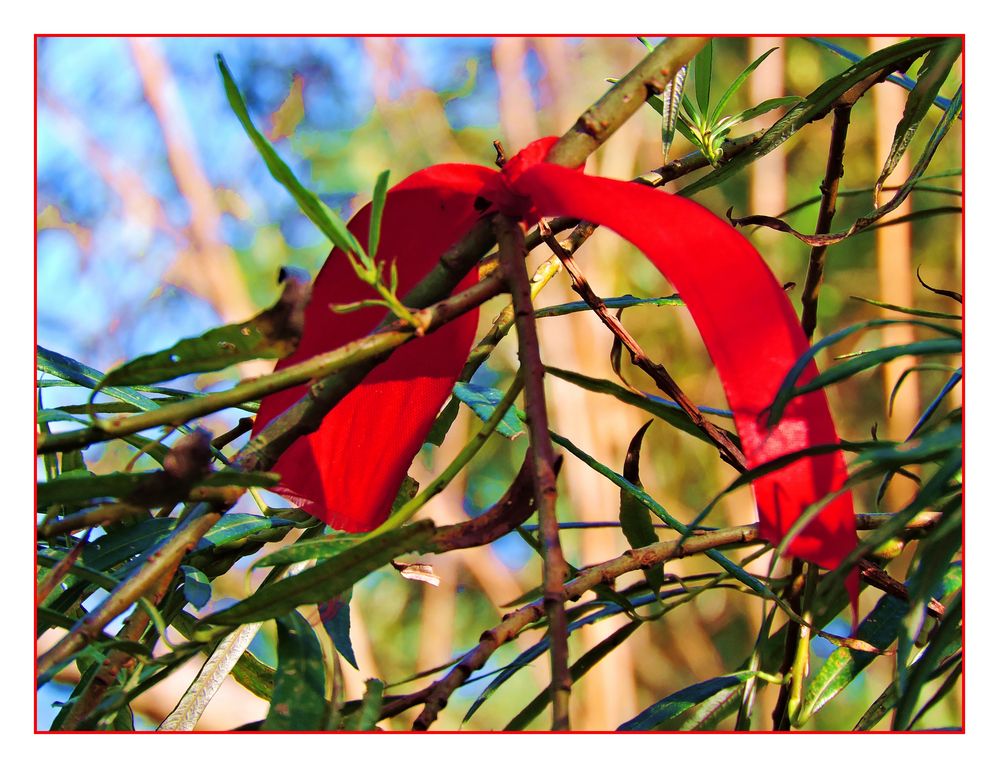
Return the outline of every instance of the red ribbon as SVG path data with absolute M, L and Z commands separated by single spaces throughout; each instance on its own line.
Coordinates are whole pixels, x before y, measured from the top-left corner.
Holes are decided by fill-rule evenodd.
M 595 177 L 543 161 L 556 138 L 534 141 L 497 172 L 484 167 L 458 164 L 438 165 L 413 174 L 387 193 L 378 258 L 398 265 L 400 295 L 405 294 L 480 217 L 483 198 L 496 210 L 533 225 L 541 216 L 568 216 L 607 226 L 639 248 L 673 284 L 693 317 L 722 381 L 749 468 L 815 445 L 839 442 L 823 390 L 793 399 L 774 428 L 767 428 L 767 414 L 784 376 L 809 346 L 789 300 L 760 255 L 735 229 L 693 201 L 635 184 Z M 299 439 L 274 467 L 283 480 L 275 490 L 337 529 L 368 532 L 385 520 L 395 493 L 460 371 L 473 342 L 478 313 L 470 312 L 430 335 L 408 343 L 377 367 L 327 415 L 318 431 Z M 356 279 L 343 253 L 334 250 L 316 279 L 302 340 L 295 353 L 277 364 L 279 369 L 338 347 L 370 332 L 384 313 L 376 307 L 336 316 L 328 306 L 369 298 L 369 289 Z M 839 451 L 802 458 L 753 482 L 762 537 L 776 545 L 808 506 L 842 487 L 847 472 Z M 851 495 L 847 490 L 828 503 L 789 543 L 786 554 L 834 569 L 857 544 Z M 264 398 L 255 426 L 255 433 L 305 393 L 305 385 Z M 348 225 L 359 242 L 367 242 L 370 209 L 365 207 Z M 818 373 L 810 363 L 797 383 L 804 384 Z M 847 584 L 855 596 L 857 585 L 855 573 Z M 475 279 L 471 274 L 457 287 L 460 291 Z

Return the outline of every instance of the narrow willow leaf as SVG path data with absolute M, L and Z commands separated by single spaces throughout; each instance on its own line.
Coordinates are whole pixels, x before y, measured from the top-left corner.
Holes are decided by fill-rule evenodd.
M 617 630 L 588 651 L 569 668 L 570 676 L 574 684 L 580 680 L 587 672 L 626 640 L 641 626 L 641 622 L 631 622 Z M 505 726 L 504 731 L 516 731 L 523 730 L 537 717 L 542 713 L 550 700 L 550 691 L 546 690 L 539 694 Z
M 897 705 L 898 691 L 896 683 L 892 681 L 856 723 L 852 730 L 858 732 L 871 730 Z
M 550 646 L 550 640 L 546 633 L 540 640 L 517 656 L 514 661 L 497 671 L 495 676 L 474 701 L 462 719 L 462 724 L 467 723 L 477 710 L 506 682 L 518 672 L 525 668 L 547 651 Z M 584 616 L 571 622 L 567 629 L 569 635 L 582 627 L 623 612 L 617 605 L 612 605 L 601 611 Z
M 201 609 L 208 603 L 212 595 L 212 590 L 210 582 L 204 573 L 190 565 L 181 565 L 184 579 L 183 583 L 184 597 L 196 608 Z
M 635 717 L 617 727 L 617 731 L 652 731 L 689 710 L 693 706 L 702 702 L 723 690 L 740 686 L 756 674 L 750 671 L 742 671 L 729 676 L 717 677 L 685 688 L 657 702 L 644 710 Z
M 803 37 L 807 41 L 827 49 L 854 63 L 861 61 L 863 57 L 853 53 L 831 42 L 818 37 Z M 916 81 L 901 72 L 895 72 L 885 79 L 910 91 L 916 86 Z M 943 110 L 950 108 L 951 101 L 941 96 L 936 96 L 933 101 L 934 105 Z
M 645 298 L 639 298 L 629 294 L 603 299 L 605 305 L 610 309 L 622 309 L 637 306 L 685 306 L 678 294 L 663 297 Z M 591 311 L 590 305 L 583 301 L 577 301 L 540 308 L 535 311 L 535 316 L 539 319 L 566 315 L 571 313 Z
M 325 729 L 328 709 L 325 693 L 325 672 L 320 645 L 309 622 L 293 611 L 277 619 L 278 637 L 277 648 L 278 662 L 270 708 L 261 730 L 268 731 L 316 731 Z
M 425 442 L 437 447 L 441 446 L 459 412 L 461 401 L 456 397 L 452 396 L 438 415 L 435 420 L 426 438 Z
M 373 678 L 365 681 L 365 692 L 362 698 L 362 703 L 356 724 L 352 730 L 365 731 L 373 730 L 379 718 L 383 699 L 385 684 L 380 680 Z
M 105 571 L 129 560 L 165 539 L 177 524 L 176 519 L 166 518 L 150 518 L 127 527 L 120 527 L 102 536 L 85 546 L 82 561 L 87 567 L 100 571 Z
M 713 56 L 713 41 L 709 40 L 705 46 L 695 55 L 691 65 L 694 75 L 696 99 L 701 115 L 705 116 L 709 115 Z
M 890 325 L 909 325 L 928 328 L 941 334 L 960 341 L 962 337 L 961 331 L 947 326 L 916 319 L 874 319 L 853 324 L 822 339 L 811 346 L 796 362 L 788 372 L 777 393 L 770 414 L 769 423 L 772 427 L 778 422 L 787 403 L 799 393 L 795 388 L 797 382 L 812 359 L 822 350 L 856 333 Z
M 473 411 L 483 422 L 487 422 L 503 398 L 505 393 L 498 389 L 459 381 L 455 383 L 453 391 L 456 398 L 470 407 Z M 500 422 L 496 430 L 500 434 L 510 439 L 516 438 L 526 433 L 526 428 L 524 424 L 517 416 L 515 410 L 511 407 Z
M 553 442 L 563 447 L 600 474 L 608 479 L 620 488 L 632 494 L 645 505 L 649 510 L 677 532 L 685 535 L 689 533 L 690 529 L 670 514 L 644 490 L 638 488 L 613 470 L 597 461 L 562 436 L 550 430 L 549 434 Z M 748 587 L 756 594 L 773 599 L 777 599 L 773 592 L 760 581 L 716 550 L 707 550 L 704 554 L 740 582 Z
M 548 366 L 545 372 L 589 391 L 610 395 L 623 402 L 640 408 L 659 418 L 674 427 L 704 442 L 709 442 L 709 438 L 691 422 L 689 418 L 675 402 L 650 394 L 633 391 L 607 380 L 594 378 L 578 373 Z M 699 406 L 703 414 L 732 418 L 730 411 L 703 406 Z M 738 438 L 732 433 L 726 431 L 735 444 L 739 444 Z
M 254 594 L 230 607 L 201 620 L 206 624 L 232 625 L 264 620 L 282 615 L 300 605 L 322 602 L 345 591 L 364 576 L 389 563 L 398 556 L 411 551 L 418 551 L 429 542 L 435 530 L 432 521 L 424 520 L 388 532 L 360 543 L 350 549 L 299 573 L 261 587 Z
M 766 51 L 745 68 L 740 74 L 728 87 L 719 100 L 710 114 L 709 123 L 713 125 L 716 124 L 721 116 L 725 106 L 731 98 L 745 82 L 748 78 L 762 63 L 771 54 L 779 48 L 775 47 Z
M 352 590 L 348 590 L 344 595 L 337 596 L 326 602 L 319 605 L 318 609 L 322 624 L 330 637 L 336 650 L 355 670 L 359 669 L 353 649 L 350 637 L 350 601 L 352 594 Z
M 199 674 L 199 678 L 206 677 L 206 671 L 210 672 L 209 662 L 220 670 L 223 681 L 227 671 L 231 671 L 232 677 L 243 687 L 258 697 L 266 701 L 270 700 L 273 692 L 275 669 L 261 661 L 246 649 L 258 631 L 260 624 L 248 624 L 227 635 L 218 645 L 206 665 Z M 172 625 L 185 637 L 189 639 L 193 636 L 197 622 L 197 618 L 185 611 L 181 611 L 173 620 Z M 236 656 L 235 664 L 232 663 L 232 656 Z
M 684 66 L 678 69 L 673 79 L 667 87 L 663 94 L 661 111 L 662 119 L 661 133 L 663 161 L 668 163 L 668 157 L 677 125 L 681 101 L 688 68 Z
M 863 371 L 894 359 L 905 356 L 923 356 L 947 354 L 960 354 L 962 350 L 962 342 L 958 339 L 926 339 L 904 344 L 875 349 L 850 358 L 844 362 L 826 369 L 806 384 L 795 389 L 792 398 L 830 385 L 842 381 Z
M 907 40 L 874 53 L 851 66 L 841 73 L 825 81 L 800 103 L 783 116 L 752 146 L 717 169 L 685 187 L 679 194 L 689 196 L 729 179 L 753 162 L 782 144 L 803 127 L 827 114 L 845 92 L 875 73 L 903 68 L 920 56 L 945 44 L 946 38 L 921 37 Z
M 386 170 L 380 173 L 376 180 L 371 207 L 371 213 L 369 233 L 368 257 L 375 260 L 379 242 L 382 218 L 387 194 L 390 171 Z
M 260 154 L 272 176 L 290 193 L 302 211 L 336 247 L 347 253 L 363 254 L 363 249 L 341 219 L 337 216 L 313 193 L 304 187 L 287 164 L 283 161 L 268 141 L 254 125 L 244 100 L 226 63 L 221 54 L 217 54 L 216 59 L 228 101 L 244 130 Z
M 959 594 L 948 607 L 946 614 L 917 661 L 909 668 L 905 680 L 900 682 L 900 693 L 892 724 L 894 730 L 909 730 L 913 724 L 913 715 L 924 685 L 929 681 L 943 658 L 953 652 L 954 645 L 960 640 L 962 629 L 963 607 L 963 595 Z
M 913 186 L 913 190 L 943 194 L 958 197 L 963 197 L 963 190 L 923 183 L 927 180 L 931 179 L 961 176 L 963 172 L 959 169 L 953 169 L 939 173 L 923 175 Z M 821 202 L 822 194 L 807 198 L 778 214 L 778 218 L 785 218 L 791 214 L 799 211 Z M 859 188 L 841 189 L 837 192 L 839 198 L 851 197 L 873 193 L 874 186 Z M 887 189 L 897 189 L 893 185 Z
M 239 628 L 222 639 L 212 652 L 174 709 L 162 722 L 157 730 L 167 732 L 189 732 L 194 730 L 203 713 L 231 672 L 238 681 L 245 672 L 245 663 L 242 673 L 236 670 L 247 654 L 246 649 L 259 630 L 261 624 L 251 624 Z M 265 691 L 264 699 L 268 701 L 273 691 L 273 669 L 267 668 L 270 673 Z M 185 613 L 185 624 L 188 630 L 193 623 L 192 619 Z
M 857 464 L 867 463 L 876 464 L 883 468 L 925 463 L 945 458 L 956 450 L 960 452 L 963 443 L 962 438 L 963 431 L 960 424 L 955 424 L 937 432 L 918 439 L 911 439 L 903 443 L 871 447 L 860 452 L 855 460 Z
M 357 545 L 360 540 L 360 536 L 331 535 L 321 538 L 303 541 L 298 541 L 266 555 L 253 563 L 252 568 L 275 566 L 310 560 L 325 560 L 340 554 Z
M 631 494 L 622 489 L 620 493 L 620 512 L 619 517 L 624 535 L 632 548 L 638 548 L 657 543 L 659 540 L 654 528 L 649 510 Z M 646 432 L 653 422 L 649 420 L 634 436 L 628 448 L 622 476 L 637 487 L 642 488 L 639 473 L 639 462 L 642 443 Z M 664 583 L 664 563 L 642 569 L 649 587 L 654 594 L 658 594 Z
M 808 685 L 799 722 L 803 723 L 844 690 L 879 655 L 838 647 L 830 654 Z M 894 641 L 907 609 L 906 604 L 897 598 L 886 595 L 880 599 L 875 607 L 858 627 L 856 638 L 884 650 Z
M 291 522 L 275 516 L 268 517 L 254 514 L 230 512 L 224 515 L 205 535 L 195 549 L 200 550 L 210 547 L 224 547 L 265 531 L 292 526 Z
M 36 365 L 38 370 L 92 390 L 97 388 L 105 375 L 98 371 L 78 361 L 37 345 Z M 155 400 L 147 397 L 132 387 L 112 386 L 102 389 L 102 394 L 132 405 L 143 411 L 151 411 L 160 407 Z
M 169 485 L 171 476 L 162 471 L 137 473 L 116 472 L 102 475 L 65 474 L 49 482 L 37 483 L 37 500 L 40 508 L 53 504 L 107 498 L 124 498 L 147 491 L 153 496 L 152 490 L 162 484 Z M 280 476 L 274 473 L 246 472 L 225 469 L 207 474 L 194 488 L 247 487 L 271 487 L 279 481 Z
M 916 564 L 907 583 L 910 594 L 910 604 L 904 621 L 898 632 L 897 678 L 904 689 L 909 674 L 905 668 L 912 650 L 925 630 L 928 623 L 932 626 L 934 620 L 929 618 L 925 605 L 930 597 L 942 598 L 945 575 L 953 568 L 961 569 L 960 564 L 954 566 L 950 562 L 963 546 L 962 514 L 959 508 L 946 515 L 918 546 Z
M 963 368 L 960 368 L 953 373 L 941 388 L 919 418 L 909 434 L 909 439 L 916 435 L 929 420 L 936 411 L 950 391 L 960 382 L 963 377 Z
M 681 731 L 714 731 L 722 721 L 738 709 L 743 693 L 739 686 L 722 690 L 692 708 L 687 716 L 677 728 Z
M 850 296 L 850 298 L 856 300 L 885 309 L 910 315 L 951 320 L 963 320 L 962 316 L 954 314 L 938 312 L 909 307 L 905 307 L 858 296 Z
M 754 119 L 779 108 L 796 105 L 801 102 L 801 98 L 796 96 L 787 96 L 768 99 L 755 106 L 721 120 L 714 128 L 715 133 L 719 138 L 737 125 Z
M 245 322 L 232 324 L 213 329 L 197 337 L 184 339 L 165 350 L 141 356 L 108 372 L 97 389 L 103 392 L 105 387 L 118 384 L 149 384 L 168 380 L 189 374 L 221 370 L 232 365 L 255 359 L 272 359 L 284 357 L 292 353 L 298 345 L 304 326 L 304 310 L 311 293 L 311 280 L 305 271 L 284 268 L 281 279 L 284 285 L 281 297 L 277 303 Z

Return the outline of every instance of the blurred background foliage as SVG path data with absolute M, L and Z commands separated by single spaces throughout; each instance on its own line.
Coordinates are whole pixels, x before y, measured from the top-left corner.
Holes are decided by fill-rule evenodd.
M 493 163 L 492 139 L 501 139 L 510 154 L 541 135 L 560 135 L 607 87 L 606 78 L 625 74 L 646 52 L 634 38 L 51 38 L 38 39 L 37 342 L 101 370 L 222 323 L 243 320 L 278 297 L 277 269 L 290 263 L 316 273 L 329 247 L 269 174 L 228 107 L 213 54 L 224 54 L 256 120 L 298 175 L 345 219 L 368 200 L 378 173 L 391 168 L 393 183 L 427 164 L 447 162 Z M 489 547 L 428 558 L 443 582 L 436 589 L 382 570 L 357 585 L 351 605 L 352 638 L 360 672 L 344 665 L 346 696 L 359 697 L 369 676 L 391 683 L 443 663 L 472 646 L 510 602 L 539 582 L 540 562 L 520 539 L 509 536 Z M 611 730 L 651 703 L 687 685 L 735 670 L 751 649 L 761 620 L 758 601 L 731 590 L 709 590 L 691 603 L 643 626 L 573 688 L 573 727 Z M 857 235 L 831 249 L 820 300 L 817 338 L 877 313 L 851 295 L 951 313 L 953 303 L 918 286 L 915 267 L 929 285 L 961 290 L 961 217 L 936 216 Z M 828 147 L 828 118 L 807 128 L 745 172 L 695 197 L 719 215 L 778 214 L 818 194 Z M 715 81 L 725 85 L 767 48 L 779 47 L 733 98 L 732 112 L 780 95 L 804 95 L 847 66 L 845 60 L 801 38 L 722 38 L 715 40 Z M 706 444 L 657 422 L 645 437 L 641 478 L 649 493 L 680 519 L 689 520 L 735 475 Z M 948 374 L 930 371 L 908 377 L 888 417 L 887 394 L 908 362 L 896 361 L 828 390 L 838 428 L 844 440 L 865 440 L 876 423 L 882 437 L 904 438 Z M 624 321 L 653 358 L 661 360 L 696 402 L 724 408 L 724 396 L 695 328 L 681 307 L 629 308 Z M 606 465 L 620 469 L 630 439 L 645 420 L 641 411 L 548 377 L 553 427 Z M 842 189 L 870 188 L 877 179 L 907 93 L 893 84 L 879 84 L 853 108 Z M 497 501 L 522 461 L 526 442 L 493 439 L 469 470 L 422 512 L 439 523 L 457 522 Z M 650 264 L 610 232 L 599 230 L 576 258 L 599 294 L 661 296 L 673 291 Z M 540 321 L 543 358 L 549 364 L 612 380 L 611 337 L 591 313 Z M 587 163 L 587 172 L 625 180 L 662 165 L 659 115 L 647 108 L 626 124 Z M 619 489 L 570 458 L 560 479 L 560 516 L 563 521 L 615 521 Z M 500 729 L 548 680 L 544 655 L 501 687 L 462 727 Z M 816 716 L 815 729 L 848 729 L 891 680 L 894 662 L 886 656 Z M 797 307 L 809 248 L 786 234 L 744 229 L 782 282 L 798 282 L 790 294 Z M 230 680 L 206 711 L 198 727 L 223 730 L 264 717 L 268 705 Z M 628 546 L 619 529 L 603 528 L 564 532 L 567 558 L 578 567 L 614 557 Z M 152 727 L 167 714 L 199 667 L 194 662 L 136 700 L 137 727 Z M 441 448 L 425 448 L 410 473 L 423 483 L 437 473 L 477 428 L 465 408 Z M 477 375 L 475 382 L 504 388 L 515 370 L 516 341 L 507 339 Z M 38 728 L 46 728 L 74 683 L 72 665 L 39 692 Z M 119 441 L 86 450 L 87 467 L 98 473 L 124 469 L 136 453 Z M 214 581 L 208 612 L 244 596 L 256 581 L 237 568 Z M 748 490 L 723 499 L 707 522 L 721 527 L 756 519 Z M 208 392 L 270 368 L 260 362 L 180 382 Z M 626 622 L 620 616 L 573 633 L 569 650 L 574 659 Z M 950 727 L 962 722 L 959 687 L 921 722 L 921 727 Z M 485 681 L 458 690 L 436 727 L 456 728 Z M 961 131 L 947 136 L 927 173 L 961 168 Z M 834 231 L 871 210 L 871 194 L 841 198 Z M 541 637 L 535 630 L 496 653 L 487 669 L 497 669 Z M 819 361 L 890 340 L 874 331 L 836 346 Z M 832 41 L 862 56 L 894 41 L 856 36 Z M 263 661 L 275 662 L 275 632 L 269 622 L 251 647 Z M 575 299 L 563 275 L 541 293 L 541 306 Z M 202 420 L 215 435 L 231 428 L 240 413 L 225 411 Z M 815 204 L 789 215 L 788 224 L 802 231 L 814 230 Z M 909 204 L 914 210 L 942 205 L 940 193 L 916 191 Z M 43 390 L 45 408 L 73 401 L 64 389 Z M 695 558 L 668 564 L 681 577 L 704 569 Z M 856 491 L 857 511 L 874 511 L 872 486 Z M 897 507 L 913 493 L 904 479 L 888 490 Z M 504 303 L 502 297 L 483 308 L 480 325 L 483 332 Z M 642 389 L 654 387 L 626 362 L 623 375 Z M 911 146 L 921 148 L 935 120 L 931 112 Z M 941 93 L 949 97 L 961 82 L 957 66 Z M 693 149 L 678 133 L 671 158 Z M 817 661 L 832 649 L 818 638 L 811 649 Z M 961 176 L 948 176 L 933 183 L 959 190 Z M 896 578 L 905 574 L 905 555 L 891 569 Z M 861 615 L 878 598 L 866 590 Z M 743 131 L 772 124 L 770 114 Z M 409 712 L 392 727 L 408 727 Z M 948 397 L 960 405 L 960 387 Z M 141 456 L 135 468 L 154 466 Z

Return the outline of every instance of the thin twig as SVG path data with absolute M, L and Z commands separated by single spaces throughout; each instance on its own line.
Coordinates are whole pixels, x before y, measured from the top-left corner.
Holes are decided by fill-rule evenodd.
M 75 730 L 88 719 L 104 697 L 107 692 L 116 682 L 121 671 L 131 669 L 136 663 L 135 655 L 128 651 L 116 649 L 111 651 L 103 661 L 96 675 L 79 699 L 74 703 L 62 725 L 61 730 Z M 122 641 L 139 642 L 149 625 L 151 618 L 147 611 L 137 607 L 130 615 L 115 639 Z M 173 579 L 173 572 L 164 575 L 149 598 L 151 604 L 156 605 L 163 600 Z
M 492 542 L 511 532 L 530 517 L 535 508 L 531 458 L 528 454 L 512 484 L 500 500 L 486 511 L 465 522 L 438 527 L 433 538 L 424 551 L 438 553 L 481 546 Z M 554 468 L 556 476 L 561 468 L 562 457 L 558 456 Z
M 624 328 L 619 319 L 609 311 L 603 301 L 593 290 L 565 247 L 550 235 L 544 235 L 545 241 L 562 262 L 564 268 L 571 278 L 573 288 L 593 310 L 629 352 L 633 363 L 647 373 L 656 383 L 660 389 L 674 399 L 691 420 L 717 447 L 723 460 L 742 471 L 746 469 L 746 458 L 724 431 L 708 420 L 685 394 L 663 366 L 651 360 L 631 334 Z
M 96 607 L 80 620 L 50 649 L 37 660 L 36 673 L 40 678 L 68 659 L 99 635 L 110 622 L 159 585 L 162 579 L 171 578 L 184 556 L 221 517 L 221 513 L 209 503 L 202 503 L 197 505 L 179 525 L 172 536 L 147 557 L 144 564 L 135 575 L 123 581 Z
M 279 371 L 241 383 L 227 390 L 168 404 L 151 411 L 109 419 L 100 428 L 94 427 L 38 437 L 38 452 L 42 454 L 84 447 L 94 443 L 164 425 L 180 423 L 319 378 L 323 382 L 335 378 L 335 373 L 343 371 L 366 373 L 361 367 L 373 361 L 381 362 L 396 348 L 416 337 L 417 330 L 397 320 L 383 330 Z M 464 291 L 417 312 L 424 334 L 432 332 L 453 319 L 503 292 L 506 285 L 501 275 L 497 274 L 480 281 Z M 239 453 L 243 458 L 254 451 L 249 447 L 262 440 L 260 435 Z M 319 390 L 318 384 L 310 389 L 310 394 Z M 250 469 L 244 460 L 244 469 Z
M 836 209 L 839 186 L 844 170 L 844 155 L 852 105 L 848 104 L 834 109 L 829 149 L 825 174 L 820 188 L 821 196 L 816 226 L 816 234 L 826 234 L 830 232 Z M 802 308 L 801 321 L 806 338 L 811 340 L 816 327 L 819 290 L 823 276 L 825 255 L 829 245 L 817 245 L 812 248 L 802 293 Z
M 612 584 L 616 578 L 625 574 L 718 548 L 748 545 L 760 541 L 757 524 L 699 532 L 625 552 L 617 558 L 582 569 L 565 586 L 565 601 L 576 601 L 588 591 L 602 584 Z M 417 722 L 424 731 L 432 723 L 453 692 L 486 663 L 495 650 L 513 639 L 525 628 L 544 617 L 544 601 L 539 599 L 505 616 L 500 624 L 483 634 L 478 645 L 462 657 L 445 676 L 416 692 L 394 698 L 383 706 L 380 720 L 395 716 L 413 706 L 424 704 L 425 708 Z M 858 529 L 875 529 L 889 522 L 891 514 L 861 514 L 856 516 Z M 940 518 L 939 513 L 928 513 L 912 520 L 906 525 L 906 531 L 919 533 L 937 524 Z
M 572 684 L 568 661 L 568 630 L 564 604 L 564 585 L 567 569 L 560 542 L 556 512 L 557 497 L 554 450 L 548 431 L 548 419 L 544 388 L 544 372 L 531 297 L 531 288 L 525 264 L 526 251 L 523 229 L 519 223 L 503 215 L 497 215 L 493 220 L 503 270 L 511 293 L 518 338 L 518 353 L 524 377 L 524 397 L 533 467 L 535 500 L 537 505 L 544 561 L 543 574 L 544 604 L 549 623 L 551 666 L 552 670 L 551 693 L 553 712 L 552 731 L 569 730 L 569 698 Z

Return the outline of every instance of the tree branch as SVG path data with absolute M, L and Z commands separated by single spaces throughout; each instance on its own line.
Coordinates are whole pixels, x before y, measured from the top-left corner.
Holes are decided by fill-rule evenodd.
M 571 691 L 571 679 L 568 662 L 568 631 L 564 605 L 564 580 L 567 574 L 567 567 L 561 548 L 556 511 L 557 496 L 554 451 L 548 431 L 548 421 L 544 387 L 544 368 L 541 358 L 531 295 L 531 288 L 525 265 L 526 250 L 523 229 L 519 223 L 504 215 L 496 215 L 492 221 L 499 248 L 500 261 L 510 289 L 518 338 L 518 351 L 524 378 L 524 395 L 533 471 L 534 496 L 538 511 L 544 565 L 543 570 L 544 604 L 549 623 L 552 674 L 551 697 L 553 708 L 553 730 L 569 730 L 568 702 Z
M 825 175 L 820 188 L 822 197 L 820 201 L 816 227 L 816 234 L 829 234 L 835 212 L 840 181 L 844 171 L 844 155 L 846 139 L 850 122 L 851 103 L 836 108 L 833 113 L 833 122 Z M 812 248 L 802 293 L 802 308 L 801 321 L 806 338 L 811 340 L 816 327 L 819 289 L 823 277 L 825 254 L 829 245 L 817 245 Z
M 742 472 L 746 470 L 746 459 L 725 432 L 704 417 L 698 408 L 685 394 L 662 365 L 651 361 L 639 344 L 608 309 L 601 298 L 595 293 L 567 250 L 551 234 L 544 235 L 545 241 L 562 262 L 566 272 L 571 276 L 573 288 L 593 310 L 630 353 L 632 362 L 650 376 L 661 390 L 673 398 L 691 420 L 718 448 L 722 459 Z

